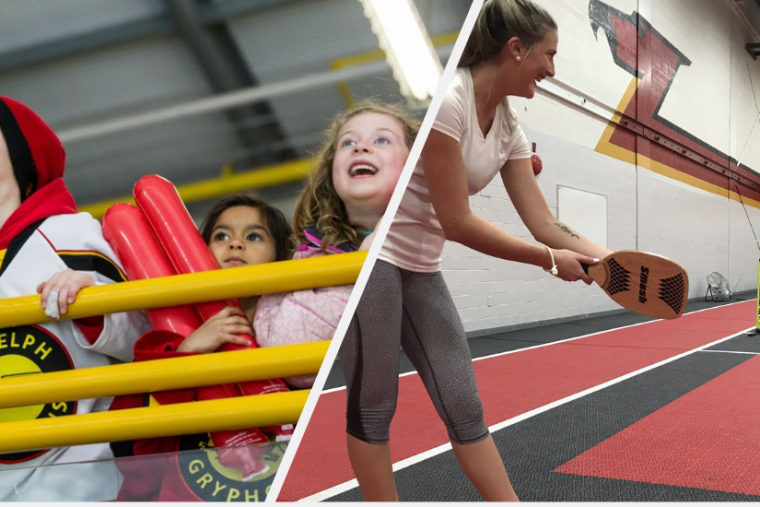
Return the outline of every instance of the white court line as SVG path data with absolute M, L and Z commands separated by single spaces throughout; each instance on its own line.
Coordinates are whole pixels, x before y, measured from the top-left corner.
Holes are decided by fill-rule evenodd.
M 666 364 L 703 350 L 707 348 L 739 336 L 753 329 L 754 326 L 744 330 L 675 356 L 606 382 L 540 407 L 489 427 L 491 433 L 505 428 L 570 402 L 581 398 Z M 393 472 L 398 471 L 448 451 L 452 449 L 451 443 L 447 443 L 393 464 Z M 303 502 L 315 502 L 322 501 L 359 486 L 357 480 L 354 479 L 299 500 Z
M 754 355 L 760 355 L 760 353 L 754 352 L 733 351 L 721 350 L 703 350 L 699 352 L 727 353 L 741 354 Z
M 597 335 L 648 324 L 652 324 L 661 321 L 662 319 L 647 321 L 610 329 L 570 338 L 517 349 L 493 354 L 472 359 L 474 362 L 501 356 L 525 351 L 572 341 L 590 337 Z M 710 308 L 708 308 L 687 313 L 686 316 L 735 305 L 748 303 L 748 301 L 741 301 Z M 334 392 L 345 390 L 347 386 L 341 386 L 333 388 L 320 391 L 320 396 Z M 399 374 L 399 378 L 415 374 L 417 374 L 416 370 Z

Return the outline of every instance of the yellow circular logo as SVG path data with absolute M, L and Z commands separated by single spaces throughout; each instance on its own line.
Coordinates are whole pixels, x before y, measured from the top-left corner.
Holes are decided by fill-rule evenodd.
M 56 337 L 42 328 L 35 326 L 25 326 L 0 330 L 0 378 L 11 378 L 20 376 L 73 369 L 74 364 L 66 349 Z M 0 423 L 76 414 L 76 401 L 4 409 L 0 409 Z M 46 450 L 4 454 L 0 454 L 0 463 L 17 463 L 27 461 L 44 454 Z
M 192 492 L 202 501 L 218 501 L 261 502 L 265 499 L 286 449 L 287 443 L 271 443 L 252 450 L 258 453 L 258 458 L 262 466 L 260 473 L 244 480 L 241 470 L 225 467 L 219 462 L 216 449 L 212 447 L 208 434 L 182 437 L 180 449 L 200 449 L 197 451 L 183 452 L 179 454 L 178 463 L 184 481 Z

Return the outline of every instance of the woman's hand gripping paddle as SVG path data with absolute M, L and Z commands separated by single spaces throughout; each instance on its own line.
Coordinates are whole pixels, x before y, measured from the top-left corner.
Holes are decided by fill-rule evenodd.
M 634 312 L 651 317 L 663 319 L 674 319 L 680 317 L 685 310 L 688 297 L 688 275 L 682 266 L 672 260 L 653 254 L 632 250 L 616 251 L 594 265 L 581 264 L 585 272 L 618 304 Z

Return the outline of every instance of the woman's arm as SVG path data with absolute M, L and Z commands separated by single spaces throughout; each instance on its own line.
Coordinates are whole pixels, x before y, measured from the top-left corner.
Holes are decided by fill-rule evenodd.
M 532 167 L 530 159 L 509 160 L 501 171 L 501 176 L 510 198 L 522 220 L 536 240 L 550 247 L 558 249 L 566 249 L 593 257 L 602 258 L 606 257 L 611 251 L 589 240 L 558 220 L 553 216 L 537 183 Z
M 546 248 L 526 242 L 510 235 L 476 214 L 470 209 L 465 168 L 460 145 L 457 141 L 446 135 L 435 130 L 431 130 L 421 155 L 422 163 L 432 203 L 447 240 L 455 241 L 482 253 L 507 260 L 535 265 L 547 269 L 551 267 L 551 258 Z M 558 250 L 553 253 L 561 278 L 570 281 L 582 279 L 587 283 L 592 282 L 582 270 L 578 262 L 593 263 L 593 259 L 568 251 Z

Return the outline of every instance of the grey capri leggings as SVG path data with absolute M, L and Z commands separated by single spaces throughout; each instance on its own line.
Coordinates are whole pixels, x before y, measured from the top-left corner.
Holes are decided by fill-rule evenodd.
M 484 439 L 489 433 L 484 421 L 482 404 L 477 389 L 471 357 L 462 323 L 441 273 L 421 273 L 405 270 L 378 259 L 375 265 L 339 352 L 348 392 L 347 433 L 369 444 L 386 444 L 389 440 L 389 428 L 397 404 L 400 344 L 420 375 L 440 417 L 446 425 L 450 439 L 457 444 L 471 444 Z

